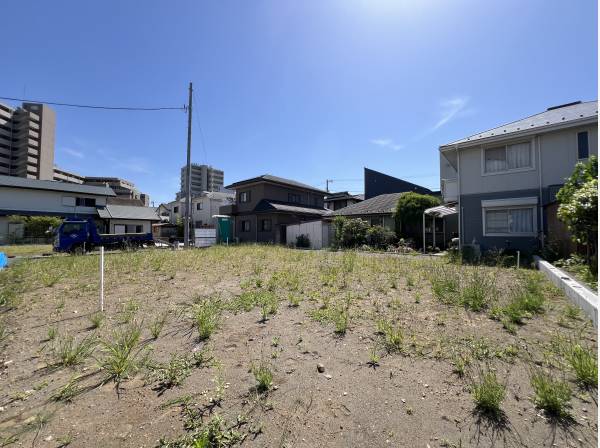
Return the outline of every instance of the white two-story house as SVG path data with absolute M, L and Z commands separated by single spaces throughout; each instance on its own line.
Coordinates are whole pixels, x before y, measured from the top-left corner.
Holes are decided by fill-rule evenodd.
M 457 205 L 460 245 L 478 244 L 481 250 L 498 249 L 515 249 L 530 252 L 538 249 L 553 238 L 562 237 L 548 233 L 549 223 L 556 221 L 556 207 L 552 207 L 557 192 L 571 174 L 576 163 L 598 153 L 598 106 L 595 102 L 577 102 L 549 108 L 543 112 L 440 146 L 440 166 L 441 188 L 444 201 Z

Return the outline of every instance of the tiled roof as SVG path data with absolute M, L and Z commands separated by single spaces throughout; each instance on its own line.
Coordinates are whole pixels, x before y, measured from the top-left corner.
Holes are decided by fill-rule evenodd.
M 598 104 L 596 100 L 589 102 L 578 102 L 552 108 L 540 113 L 482 132 L 467 137 L 441 146 L 441 148 L 449 146 L 459 145 L 474 141 L 479 141 L 488 138 L 525 132 L 535 130 L 542 130 L 546 127 L 556 126 L 560 124 L 580 121 L 591 118 L 597 118 L 598 114 Z
M 254 209 L 254 212 L 284 212 L 300 214 L 320 215 L 320 216 L 324 215 L 329 212 L 327 209 L 321 208 L 303 206 L 293 205 L 293 204 L 267 200 L 263 198 L 257 205 Z
M 318 189 L 307 184 L 302 183 L 292 180 L 275 176 L 269 174 L 265 174 L 257 177 L 236 182 L 230 185 L 226 186 L 227 189 L 234 189 L 239 186 L 262 181 L 266 181 L 299 188 L 306 189 L 321 193 L 326 194 L 326 192 L 322 190 Z
M 393 213 L 399 198 L 403 193 L 391 193 L 389 194 L 383 194 L 343 208 L 329 213 L 330 216 L 355 216 L 373 214 L 386 214 Z
M 160 221 L 160 218 L 157 213 L 155 208 L 149 207 L 134 206 L 114 205 L 110 204 L 98 209 L 98 214 L 101 218 L 108 219 L 120 219 L 143 220 Z
M 11 176 L 0 175 L 0 186 L 6 187 L 56 191 L 95 195 L 100 196 L 116 196 L 114 192 L 111 188 L 103 186 L 104 187 L 77 184 L 65 182 L 48 180 L 41 180 L 24 178 Z

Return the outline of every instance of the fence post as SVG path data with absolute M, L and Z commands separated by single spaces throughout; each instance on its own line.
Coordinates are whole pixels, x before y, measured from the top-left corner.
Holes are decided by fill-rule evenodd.
M 104 313 L 104 248 L 102 245 L 100 248 L 100 311 Z

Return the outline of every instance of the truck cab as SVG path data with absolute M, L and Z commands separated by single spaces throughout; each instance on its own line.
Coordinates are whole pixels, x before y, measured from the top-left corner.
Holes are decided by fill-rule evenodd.
M 93 238 L 91 238 L 91 229 L 96 230 L 96 227 L 94 223 L 87 220 L 77 219 L 67 219 L 58 227 L 54 241 L 54 251 L 59 252 L 63 252 L 82 253 L 93 248 Z

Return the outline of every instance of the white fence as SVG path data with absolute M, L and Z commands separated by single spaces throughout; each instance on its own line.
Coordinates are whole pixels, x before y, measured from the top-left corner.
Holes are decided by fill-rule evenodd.
M 330 244 L 330 237 L 331 225 L 329 222 L 319 221 L 312 221 L 293 225 L 288 225 L 286 229 L 286 240 L 288 244 L 295 244 L 298 236 L 302 234 L 308 236 L 310 243 L 310 249 L 320 249 L 324 247 L 328 247 Z
M 208 247 L 216 244 L 216 228 L 202 228 L 200 229 L 194 229 L 195 243 L 195 247 Z

